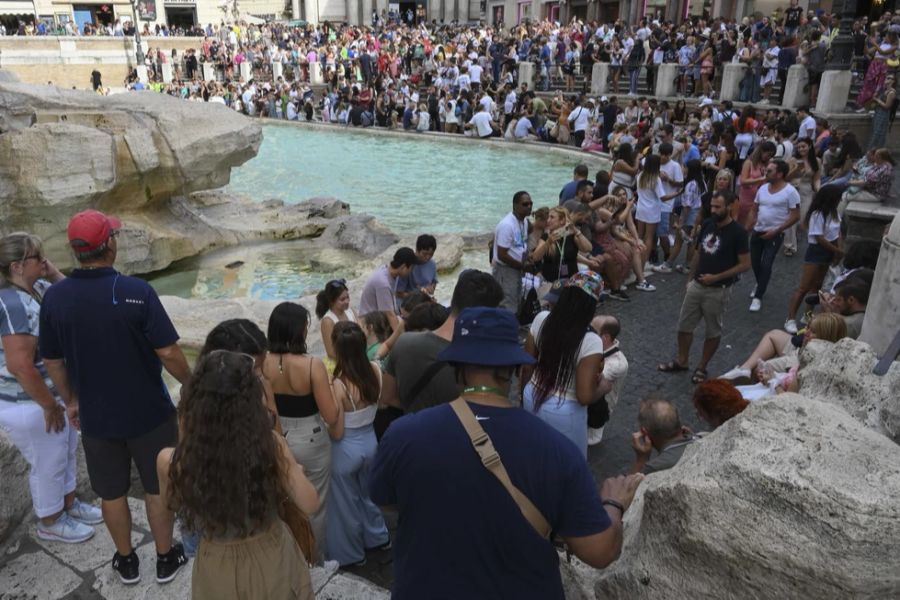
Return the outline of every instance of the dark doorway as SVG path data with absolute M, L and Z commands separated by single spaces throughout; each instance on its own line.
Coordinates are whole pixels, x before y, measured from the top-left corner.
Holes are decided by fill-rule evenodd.
M 170 29 L 176 29 L 180 28 L 184 30 L 192 29 L 196 24 L 196 10 L 192 7 L 165 7 L 166 16 L 166 20 Z
M 417 6 L 417 2 L 400 2 L 399 4 L 400 10 L 399 19 L 403 22 L 411 25 L 415 23 Z

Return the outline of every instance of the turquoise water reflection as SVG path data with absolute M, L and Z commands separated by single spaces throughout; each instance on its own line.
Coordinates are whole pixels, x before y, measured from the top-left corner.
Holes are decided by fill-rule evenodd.
M 555 153 L 533 151 L 520 146 L 479 143 L 456 143 L 424 136 L 420 138 L 386 136 L 351 130 L 321 130 L 289 125 L 264 125 L 264 141 L 256 158 L 233 171 L 228 189 L 261 200 L 277 198 L 291 203 L 317 196 L 333 196 L 350 203 L 352 213 L 371 213 L 389 228 L 400 233 L 489 231 L 509 208 L 513 194 L 519 190 L 530 191 L 535 207 L 556 205 L 560 188 L 571 178 L 572 169 L 581 160 L 592 158 L 588 163 L 593 172 L 600 164 L 593 156 L 560 156 Z
M 352 212 L 373 214 L 387 227 L 401 234 L 456 232 L 489 232 L 509 209 L 514 192 L 523 189 L 531 193 L 535 207 L 556 205 L 560 188 L 571 179 L 573 167 L 580 161 L 587 161 L 593 175 L 602 162 L 596 157 L 581 155 L 566 156 L 510 144 L 460 143 L 424 136 L 387 136 L 352 130 L 315 129 L 298 126 L 265 124 L 264 139 L 257 157 L 233 171 L 228 189 L 261 201 L 273 198 L 295 203 L 316 196 L 333 196 L 350 203 Z M 362 276 L 351 257 L 340 270 L 313 269 L 303 242 L 266 244 L 264 249 L 230 249 L 221 254 L 183 261 L 162 273 L 154 274 L 149 280 L 160 294 L 205 298 L 250 297 L 264 299 L 294 299 L 321 289 L 328 280 L 338 276 L 350 279 Z M 459 269 L 451 274 L 444 274 L 436 296 L 448 302 L 456 276 L 463 267 L 488 269 L 485 249 L 466 251 Z M 244 263 L 232 269 L 224 265 L 239 259 Z

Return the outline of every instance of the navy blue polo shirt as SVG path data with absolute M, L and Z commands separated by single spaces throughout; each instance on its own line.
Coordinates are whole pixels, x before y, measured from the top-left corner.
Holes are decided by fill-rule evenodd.
M 461 422 L 447 403 L 411 414 L 394 421 L 381 439 L 369 476 L 370 497 L 377 505 L 395 505 L 400 513 L 394 547 L 394 572 L 393 599 L 456 598 L 471 600 L 565 600 L 555 548 L 534 530 L 504 487 L 481 463 Z M 553 530 L 564 537 L 581 537 L 600 533 L 611 525 L 589 467 L 577 447 L 560 433 L 526 410 L 468 403 L 494 444 L 513 482 L 545 516 Z
M 90 437 L 119 439 L 140 436 L 154 429 L 172 415 L 175 409 L 162 378 L 162 363 L 154 351 L 176 343 L 178 336 L 156 293 L 146 281 L 121 274 L 110 268 L 77 269 L 67 278 L 53 285 L 46 293 L 41 307 L 39 346 L 44 359 L 65 359 L 71 390 L 78 396 L 82 433 Z

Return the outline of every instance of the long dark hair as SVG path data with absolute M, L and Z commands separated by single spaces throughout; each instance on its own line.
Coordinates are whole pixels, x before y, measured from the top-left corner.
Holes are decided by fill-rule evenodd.
M 626 142 L 619 145 L 616 152 L 617 160 L 622 160 L 631 166 L 634 162 L 634 151 L 632 145 Z
M 815 194 L 804 218 L 804 226 L 808 229 L 810 219 L 813 213 L 817 211 L 821 212 L 826 221 L 830 216 L 833 220 L 838 218 L 838 213 L 837 208 L 842 196 L 842 187 L 838 185 L 824 185 Z
M 359 392 L 359 401 L 367 405 L 376 404 L 380 396 L 380 385 L 366 354 L 366 338 L 364 333 L 357 323 L 347 321 L 342 321 L 335 324 L 331 337 L 336 357 L 336 365 L 334 371 L 334 379 L 342 378 L 346 382 L 354 385 Z
M 692 159 L 687 162 L 686 166 L 687 168 L 684 182 L 685 186 L 690 181 L 695 181 L 698 186 L 698 190 L 701 194 L 706 191 L 706 182 L 703 175 L 703 170 L 701 161 L 698 159 Z
M 643 189 L 654 189 L 656 182 L 659 178 L 660 166 L 661 163 L 659 155 L 654 154 L 650 154 L 645 157 L 643 168 L 638 176 L 637 187 Z
M 319 292 L 316 297 L 316 301 L 315 314 L 320 321 L 330 309 L 332 304 L 348 289 L 344 280 L 332 280 L 327 283 L 324 289 Z
M 186 387 L 184 401 L 179 406 L 181 432 L 169 473 L 170 508 L 177 511 L 189 530 L 202 530 L 207 537 L 234 536 L 247 537 L 268 527 L 280 501 L 288 495 L 285 480 L 287 469 L 272 432 L 270 416 L 260 399 L 263 393 L 261 380 L 254 374 L 254 362 L 245 355 L 226 351 L 214 351 L 199 360 L 194 372 Z
M 309 313 L 302 305 L 290 302 L 283 302 L 275 307 L 270 317 L 267 331 L 269 351 L 273 353 L 282 354 L 288 353 L 295 354 L 303 354 L 307 353 L 306 338 L 309 321 Z
M 229 319 L 218 324 L 210 331 L 198 356 L 198 361 L 214 350 L 224 350 L 258 356 L 265 354 L 267 347 L 266 337 L 258 326 L 248 319 Z
M 560 293 L 558 302 L 542 324 L 537 347 L 538 358 L 534 373 L 535 389 L 535 413 L 549 396 L 558 390 L 564 390 L 575 375 L 577 364 L 577 357 L 582 341 L 596 309 L 597 301 L 581 289 L 574 287 L 564 287 Z
M 819 170 L 819 162 L 816 156 L 814 141 L 807 137 L 797 139 L 796 144 L 797 147 L 801 143 L 807 144 L 809 149 L 807 153 L 806 161 L 813 173 L 817 173 Z

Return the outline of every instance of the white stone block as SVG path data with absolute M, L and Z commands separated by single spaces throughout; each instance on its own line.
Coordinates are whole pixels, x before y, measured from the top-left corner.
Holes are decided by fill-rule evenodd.
M 740 84 L 744 77 L 747 66 L 741 63 L 729 63 L 724 65 L 722 83 L 722 87 L 720 96 L 721 100 L 737 100 L 740 96 Z
M 818 113 L 826 113 L 843 112 L 846 108 L 849 96 L 852 79 L 852 74 L 850 70 L 827 70 L 823 73 L 819 88 L 815 111 Z
M 518 64 L 518 85 L 525 83 L 528 85 L 528 90 L 535 90 L 535 64 L 531 62 L 527 62 L 523 61 Z
M 676 94 L 675 80 L 678 74 L 678 65 L 674 63 L 664 63 L 659 65 L 656 75 L 656 82 L 654 93 L 656 97 L 670 97 Z
M 900 322 L 900 217 L 895 216 L 888 234 L 883 239 L 862 329 L 859 339 L 870 344 L 879 357 L 884 354 L 896 333 Z
M 324 80 L 321 63 L 318 61 L 309 63 L 310 85 L 324 85 Z
M 809 94 L 806 88 L 809 80 L 807 69 L 804 65 L 797 64 L 789 67 L 785 85 L 785 91 L 782 103 L 783 107 L 794 109 L 807 104 L 809 98 Z
M 164 83 L 172 83 L 173 79 L 173 69 L 171 63 L 161 63 L 161 70 L 162 78 Z
M 212 63 L 202 63 L 201 65 L 203 77 L 205 81 L 217 81 L 216 66 Z
M 283 77 L 283 64 L 280 62 L 272 62 L 273 81 L 277 81 L 279 78 Z
M 48 555 L 42 552 L 22 555 L 4 565 L 0 572 L 0 598 L 63 598 L 81 585 L 82 579 L 70 569 L 61 565 Z
M 600 96 L 606 94 L 608 90 L 609 76 L 609 64 L 607 63 L 598 62 L 593 64 L 591 78 L 591 94 L 594 96 Z
M 252 65 L 248 61 L 240 62 L 239 68 L 240 80 L 245 83 L 251 80 L 253 76 L 252 71 Z
M 144 65 L 137 65 L 136 70 L 139 81 L 145 84 L 149 84 L 148 68 Z

